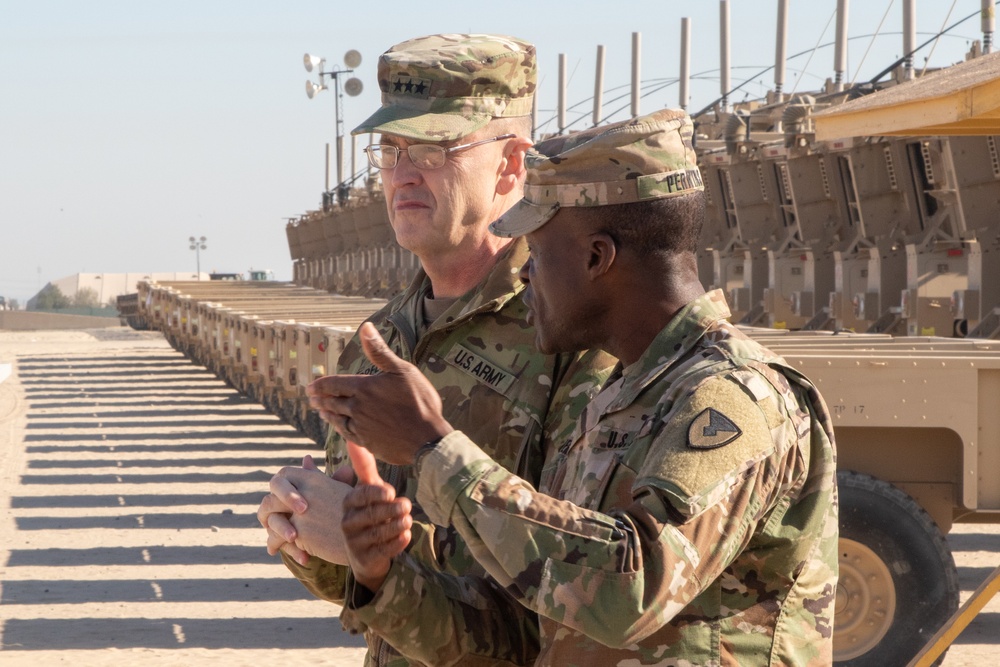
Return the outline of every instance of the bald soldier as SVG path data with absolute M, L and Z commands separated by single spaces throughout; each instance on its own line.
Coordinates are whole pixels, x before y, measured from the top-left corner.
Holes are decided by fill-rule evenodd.
M 385 461 L 415 465 L 420 504 L 435 523 L 454 526 L 495 581 L 540 616 L 542 664 L 563 667 L 593 665 L 830 665 L 837 573 L 837 504 L 833 434 L 828 409 L 810 381 L 728 322 L 729 312 L 721 291 L 705 292 L 698 280 L 695 252 L 704 213 L 704 190 L 691 145 L 692 123 L 682 111 L 664 110 L 638 119 L 540 143 L 529 158 L 524 200 L 491 227 L 501 237 L 527 237 L 530 255 L 520 272 L 539 350 L 551 354 L 595 347 L 617 356 L 621 362 L 565 440 L 549 455 L 538 485 L 511 473 L 443 415 L 435 389 L 388 349 L 371 327 L 360 331 L 367 356 L 382 371 L 378 377 L 338 377 L 323 407 L 342 431 Z M 344 526 L 352 559 L 376 558 L 395 549 L 386 522 L 399 508 L 382 501 L 375 486 L 358 485 L 345 499 Z M 342 616 L 348 623 L 367 624 L 398 604 L 393 577 L 357 579 L 373 595 L 370 603 L 351 606 Z M 399 636 L 420 636 L 419 620 Z M 373 543 L 366 530 L 378 530 L 383 542 Z
M 365 149 L 372 167 L 379 170 L 396 242 L 419 257 L 422 269 L 408 289 L 368 319 L 398 356 L 413 363 L 444 400 L 443 415 L 478 441 L 493 460 L 522 477 L 537 482 L 544 456 L 543 448 L 573 421 L 609 373 L 614 360 L 602 353 L 539 353 L 534 346 L 535 330 L 527 321 L 517 271 L 527 257 L 526 243 L 493 236 L 488 227 L 521 198 L 536 76 L 535 47 L 521 40 L 500 35 L 436 35 L 409 40 L 390 48 L 377 63 L 383 105 L 353 133 L 379 133 L 379 142 Z M 447 664 L 473 653 L 477 664 L 530 664 L 539 647 L 535 617 L 489 580 L 453 527 L 433 527 L 416 504 L 409 519 L 401 520 L 396 547 L 408 549 L 393 559 L 365 560 L 360 576 L 384 575 L 391 569 L 397 580 L 409 582 L 399 591 L 398 622 L 388 613 L 380 621 L 405 624 L 413 616 L 433 617 L 437 608 L 462 610 L 459 619 L 394 648 L 375 627 L 365 628 L 369 649 L 368 665 Z M 351 481 L 344 440 L 334 432 L 326 444 L 327 475 L 310 468 L 285 468 L 276 475 L 257 515 L 268 531 L 268 550 L 281 550 L 284 563 L 316 596 L 342 605 L 354 590 L 340 530 L 343 497 Z M 379 488 L 406 509 L 417 491 L 411 467 L 381 466 Z M 373 374 L 380 370 L 366 359 L 355 336 L 339 358 L 337 373 Z M 425 585 L 425 573 L 443 572 L 460 577 L 446 586 Z M 503 632 L 494 630 L 492 612 L 500 607 Z M 315 382 L 308 391 L 322 396 L 327 378 Z M 394 427 L 405 433 L 410 425 L 401 420 Z

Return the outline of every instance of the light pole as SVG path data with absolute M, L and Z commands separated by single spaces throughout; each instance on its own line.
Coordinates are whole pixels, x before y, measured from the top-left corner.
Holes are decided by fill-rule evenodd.
M 201 236 L 196 239 L 194 236 L 189 237 L 190 249 L 195 251 L 196 257 L 197 279 L 200 280 L 200 250 L 207 249 L 206 243 L 207 239 L 205 236 Z
M 323 76 L 334 79 L 335 107 L 335 140 L 337 191 L 338 201 L 343 204 L 347 196 L 347 189 L 344 185 L 342 171 L 343 135 L 340 108 L 342 97 L 340 90 L 339 76 L 352 73 L 354 68 L 359 66 L 361 62 L 361 54 L 354 49 L 347 51 L 344 57 L 344 63 L 348 69 L 341 69 L 335 65 L 333 71 L 324 71 L 325 58 L 308 54 L 304 55 L 303 61 L 307 73 L 317 69 L 318 83 L 311 80 L 306 81 L 306 94 L 311 100 L 318 93 L 329 88 L 323 82 Z M 344 82 L 344 91 L 350 96 L 357 96 L 363 91 L 362 81 L 354 76 Z M 329 188 L 329 166 L 327 172 L 326 194 L 324 192 L 324 207 L 326 207 Z

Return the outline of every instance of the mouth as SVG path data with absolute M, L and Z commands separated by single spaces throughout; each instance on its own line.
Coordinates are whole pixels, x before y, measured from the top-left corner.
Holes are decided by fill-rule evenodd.
M 522 296 L 522 300 L 528 310 L 525 317 L 526 321 L 529 325 L 533 324 L 535 314 L 533 309 L 530 288 L 525 290 Z
M 393 206 L 396 211 L 407 210 L 414 210 L 429 209 L 430 207 L 426 204 L 417 200 L 408 200 L 401 199 L 393 201 Z

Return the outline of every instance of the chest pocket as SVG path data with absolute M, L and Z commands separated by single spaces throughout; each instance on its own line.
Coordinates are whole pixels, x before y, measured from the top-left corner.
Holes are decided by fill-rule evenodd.
M 503 395 L 507 395 L 516 379 L 515 370 L 505 367 L 504 361 L 509 365 L 511 360 L 496 361 L 486 357 L 481 353 L 461 344 L 456 344 L 447 352 L 446 361 L 454 367 L 478 383 L 483 384 Z
M 617 419 L 607 424 L 602 424 L 585 435 L 566 452 L 561 452 L 554 469 L 547 470 L 547 483 L 557 488 L 554 495 L 588 509 L 605 510 L 626 507 L 632 502 L 637 466 L 643 460 L 648 448 L 650 437 L 647 421 L 642 419 Z
M 547 392 L 542 396 L 519 397 L 526 384 L 536 384 L 533 377 L 525 377 L 525 357 L 512 349 L 481 349 L 465 340 L 451 345 L 446 352 L 432 357 L 422 369 L 439 391 L 444 407 L 446 419 L 456 428 L 464 432 L 505 468 L 513 470 L 524 440 L 538 440 L 540 429 L 539 408 L 543 409 L 547 404 Z

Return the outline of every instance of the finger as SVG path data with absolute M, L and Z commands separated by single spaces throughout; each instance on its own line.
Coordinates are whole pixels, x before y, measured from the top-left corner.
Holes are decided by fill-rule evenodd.
M 272 556 L 276 555 L 287 542 L 279 536 L 268 532 L 268 535 L 266 543 L 267 549 L 267 553 Z
M 304 455 L 302 463 L 302 467 L 307 470 L 319 470 L 312 456 L 310 455 Z
M 341 522 L 342 532 L 346 535 L 371 535 L 381 527 L 395 522 L 404 521 L 408 522 L 405 528 L 409 528 L 412 523 L 409 500 L 402 502 L 406 499 L 399 499 L 393 502 L 373 503 L 357 509 L 346 510 Z
M 411 531 L 407 529 L 401 532 L 393 539 L 382 544 L 381 547 L 382 554 L 385 558 L 389 559 L 393 558 L 405 550 L 411 539 Z
M 267 528 L 269 535 L 274 535 L 280 538 L 285 542 L 294 542 L 298 536 L 297 531 L 294 526 L 289 520 L 288 515 L 280 513 L 271 513 L 267 518 Z
M 377 470 L 376 460 L 370 451 L 349 440 L 347 442 L 347 450 L 354 470 L 360 483 L 370 485 L 381 485 L 383 482 Z
M 282 546 L 280 550 L 293 560 L 300 565 L 304 566 L 308 565 L 310 558 L 309 554 L 295 545 L 290 543 L 287 543 Z
M 398 547 L 401 537 L 409 534 L 412 526 L 412 517 L 406 515 L 372 527 L 364 534 L 364 538 L 355 538 L 356 544 L 360 544 L 363 540 L 367 542 L 366 549 L 377 549 L 381 555 L 390 558 L 399 552 L 388 553 L 393 549 Z M 401 546 L 405 547 L 409 540 L 408 536 Z
M 335 430 L 341 437 L 347 440 L 358 437 L 347 429 L 349 418 L 342 414 L 323 410 L 317 410 L 320 417 L 329 424 L 331 428 Z
M 315 411 L 321 420 L 335 427 L 335 422 L 338 418 L 340 416 L 336 413 L 314 406 Z
M 344 465 L 333 473 L 332 478 L 337 481 L 353 486 L 357 483 L 357 479 L 352 465 Z
M 348 396 L 353 394 L 353 379 L 356 376 L 338 375 L 320 377 L 313 381 L 306 386 L 306 395 L 314 405 L 316 400 L 320 400 L 334 396 Z
M 306 511 L 308 505 L 305 499 L 299 492 L 297 488 L 285 475 L 285 468 L 271 479 L 269 486 L 271 493 L 270 510 L 274 511 L 302 513 Z
M 337 414 L 347 416 L 352 416 L 359 402 L 358 395 L 358 391 L 353 393 L 335 396 L 327 395 L 320 397 L 314 397 L 310 399 L 310 405 L 315 411 Z M 359 376 L 365 379 L 370 379 L 366 376 Z
M 306 393 L 309 398 L 321 397 L 322 396 L 330 393 L 329 384 L 330 376 L 325 376 L 316 379 L 306 385 Z
M 258 521 L 262 527 L 267 528 L 267 524 L 268 516 L 272 513 L 273 496 L 269 494 L 264 496 L 259 505 L 257 512 Z
M 384 372 L 402 372 L 410 365 L 393 353 L 372 323 L 366 322 L 360 327 L 359 332 L 363 349 L 367 358 L 377 367 Z
M 342 411 L 331 409 L 320 407 L 314 408 L 320 419 L 328 423 L 334 429 L 346 439 L 351 437 L 346 427 L 350 417 Z
M 274 556 L 280 551 L 284 553 L 298 563 L 302 565 L 307 565 L 310 557 L 308 553 L 292 543 L 284 540 L 280 535 L 276 535 L 269 532 L 267 543 L 267 551 L 269 555 Z
M 344 498 L 343 503 L 345 514 L 352 510 L 362 510 L 371 505 L 385 504 L 393 502 L 395 498 L 395 491 L 391 486 L 386 484 L 378 485 L 372 485 L 358 484 L 355 488 L 348 492 Z

